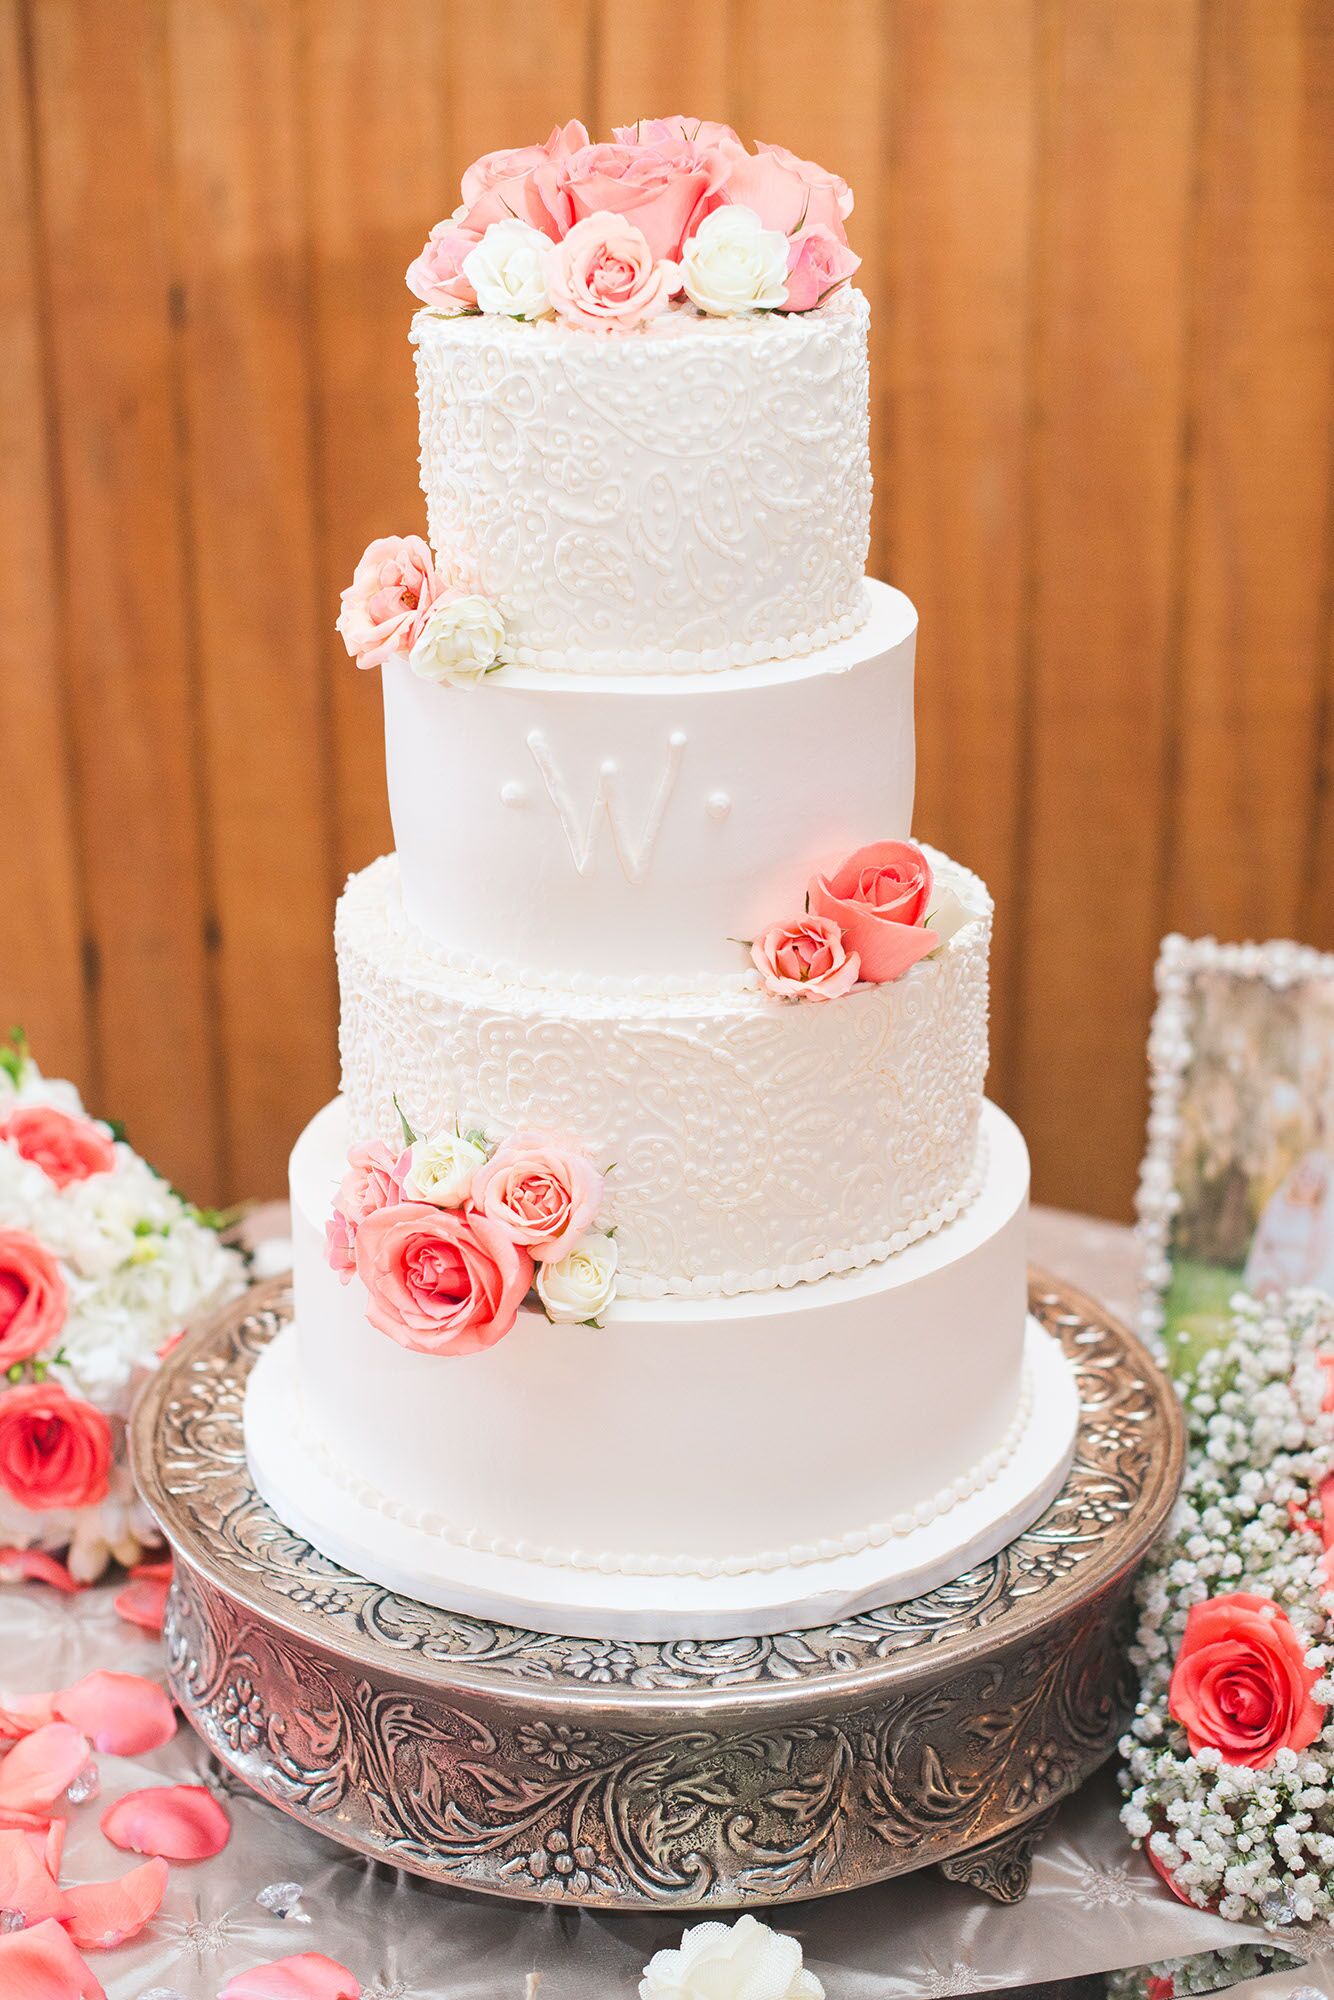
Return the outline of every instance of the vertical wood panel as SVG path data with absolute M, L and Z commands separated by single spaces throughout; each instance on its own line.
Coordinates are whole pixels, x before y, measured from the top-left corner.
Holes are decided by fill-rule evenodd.
M 446 67 L 449 108 L 450 199 L 443 212 L 456 200 L 455 187 L 468 163 L 485 151 L 544 139 L 553 126 L 578 116 L 592 126 L 596 83 L 596 26 L 592 0 L 546 0 L 539 8 L 526 0 L 491 0 L 484 10 L 465 0 L 451 0 Z
M 613 127 L 633 123 L 637 118 L 679 115 L 730 120 L 728 8 L 717 0 L 603 0 L 595 23 L 597 84 L 594 112 L 598 137 L 609 136 Z
M 356 670 L 333 629 L 339 597 L 364 546 L 378 534 L 425 532 L 425 510 L 417 475 L 417 404 L 408 326 L 417 303 L 404 285 L 404 272 L 432 224 L 453 209 L 457 186 L 447 170 L 447 79 L 452 53 L 439 0 L 305 0 L 307 51 L 305 133 L 311 233 L 318 446 L 315 499 L 319 541 L 316 635 L 320 672 L 327 677 L 334 733 L 333 786 L 337 799 L 336 872 L 338 881 L 392 846 L 384 779 L 380 675 Z
M 892 476 L 879 482 L 877 500 L 887 557 L 883 572 L 915 599 L 921 618 L 917 669 L 918 831 L 983 874 L 996 898 L 991 1091 L 1004 1103 L 1011 1101 L 1010 1000 L 1017 961 L 1016 850 L 1021 820 L 1025 589 L 1028 570 L 1029 323 L 1038 76 L 1037 0 L 1000 0 L 983 10 L 964 0 L 900 0 L 894 15 L 892 87 L 894 141 L 885 200 L 888 309 L 877 352 L 885 391 Z
M 100 1046 L 98 1097 L 128 1122 L 132 1139 L 172 1178 L 204 1199 L 218 1191 L 212 1044 L 216 1036 L 205 957 L 194 730 L 195 681 L 188 626 L 179 497 L 180 466 L 169 319 L 171 275 L 164 211 L 169 182 L 161 8 L 150 0 L 44 0 L 30 11 L 37 93 L 43 241 L 56 391 L 66 593 L 66 684 L 70 694 L 87 929 L 96 955 Z
M 1038 252 L 1034 541 L 1031 584 L 1032 724 L 1027 764 L 1028 815 L 1018 899 L 1022 907 L 1018 1108 L 1033 1150 L 1038 1197 L 1128 1213 L 1143 1136 L 1143 1063 L 1155 945 L 1178 500 L 1196 95 L 1198 11 L 1193 0 L 1071 0 L 1045 8 L 1042 217 Z
M 190 513 L 199 619 L 196 660 L 205 732 L 213 891 L 219 924 L 220 1023 L 225 1054 L 226 1162 L 229 1186 L 276 1194 L 283 1150 L 335 1083 L 336 1014 L 329 932 L 332 912 L 325 681 L 316 624 L 306 252 L 297 121 L 298 66 L 293 11 L 281 0 L 178 0 L 171 14 L 171 69 L 178 233 L 184 298 Z
M 1220 0 L 1208 9 L 1187 518 L 1184 552 L 1181 688 L 1166 907 L 1167 925 L 1240 937 L 1301 933 L 1306 912 L 1305 859 L 1317 784 L 1331 519 L 1332 330 L 1334 322 L 1334 13 L 1299 0 Z
M 17 0 L 5 0 L 0 10 L 0 238 L 8 248 L 0 266 L 0 519 L 0 712 L 6 744 L 2 823 L 6 868 L 3 952 L 0 956 L 0 1034 L 17 1023 L 26 1027 L 45 1067 L 82 1078 L 94 1104 L 98 1095 L 82 974 L 78 868 L 70 765 L 65 734 L 59 606 L 66 566 L 56 559 L 58 507 L 48 440 L 53 413 L 48 400 L 35 227 L 34 141 L 25 86 L 25 49 Z

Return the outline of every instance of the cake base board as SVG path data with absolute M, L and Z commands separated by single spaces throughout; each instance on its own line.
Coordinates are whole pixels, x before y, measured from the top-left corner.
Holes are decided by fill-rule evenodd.
M 1079 1409 L 1073 1374 L 1058 1344 L 1030 1317 L 1026 1331 L 1024 1365 L 1030 1396 L 1028 1422 L 1006 1465 L 989 1484 L 929 1523 L 877 1547 L 823 1561 L 716 1577 L 631 1575 L 529 1562 L 459 1546 L 371 1507 L 330 1476 L 304 1446 L 294 1417 L 299 1391 L 295 1325 L 283 1330 L 259 1360 L 247 1384 L 245 1443 L 257 1491 L 281 1520 L 333 1560 L 359 1575 L 434 1607 L 574 1638 L 664 1641 L 764 1636 L 828 1624 L 931 1592 L 995 1555 L 1041 1515 L 1065 1482 L 1073 1453 Z M 892 1425 L 886 1424 L 885 1450 L 894 1450 Z
M 1126 1654 L 1135 1570 L 1169 1514 L 1185 1458 L 1178 1398 L 1138 1342 L 1087 1298 L 1033 1273 L 1030 1309 L 1072 1366 L 1080 1400 L 1079 1437 L 1066 1483 L 1037 1522 L 999 1553 L 933 1593 L 803 1632 L 661 1644 L 564 1638 L 430 1608 L 339 1568 L 287 1529 L 256 1493 L 245 1455 L 242 1414 L 249 1372 L 292 1315 L 286 1282 L 262 1285 L 182 1341 L 146 1385 L 130 1426 L 135 1476 L 177 1559 L 164 1632 L 172 1693 L 208 1747 L 243 1784 L 305 1825 L 377 1860 L 441 1882 L 514 1899 L 662 1913 L 756 1907 L 841 1891 L 930 1865 L 1005 1902 L 1025 1893 L 1030 1849 L 1048 1815 L 1116 1746 L 1134 1695 Z

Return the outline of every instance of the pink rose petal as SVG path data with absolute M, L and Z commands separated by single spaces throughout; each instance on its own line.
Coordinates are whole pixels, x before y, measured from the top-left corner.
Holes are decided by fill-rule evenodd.
M 0 1992 L 6 2000 L 106 2000 L 105 1991 L 79 1955 L 69 1936 L 56 1921 L 48 1919 L 30 1929 L 0 1935 Z
M 19 1831 L 0 1831 L 0 1911 L 17 1913 L 25 1925 L 32 1925 L 49 1918 L 61 1919 L 65 1913 L 65 1901 L 48 1864 L 46 1845 L 42 1836 Z
M 152 1858 L 116 1880 L 70 1887 L 65 1893 L 66 1912 L 63 1921 L 75 1945 L 82 1950 L 112 1949 L 136 1935 L 159 1910 L 169 1877 L 168 1863 L 160 1858 Z
M 0 1805 L 0 1830 L 13 1830 L 36 1834 L 44 1840 L 53 1822 L 49 1810 L 44 1812 L 26 1811 Z
M 154 1634 L 161 1634 L 169 1586 L 169 1580 L 134 1573 L 131 1582 L 114 1599 L 114 1609 L 126 1621 Z
M 354 1975 L 338 1963 L 319 1953 L 304 1953 L 273 1961 L 237 1975 L 220 1992 L 217 2000 L 360 2000 L 361 1987 Z
M 132 1757 L 162 1746 L 174 1736 L 177 1727 L 175 1710 L 168 1696 L 157 1683 L 136 1675 L 98 1671 L 52 1697 L 56 1716 L 80 1729 L 100 1753 Z
M 114 1845 L 127 1850 L 184 1862 L 215 1856 L 227 1843 L 231 1826 L 223 1807 L 201 1786 L 164 1786 L 133 1791 L 107 1809 L 100 1822 L 103 1833 Z
M 17 1743 L 0 1762 L 0 1809 L 14 1809 L 22 1813 L 32 1813 L 55 1804 L 89 1763 L 90 1745 L 81 1732 L 66 1723 L 58 1721 L 41 1726 Z
M 52 1878 L 58 1883 L 68 1822 L 63 1818 L 52 1819 L 44 1835 L 30 1833 L 26 1836 L 34 1845 L 34 1852 L 39 1854 Z
M 30 1734 L 36 1729 L 58 1719 L 53 1706 L 54 1695 L 44 1694 L 8 1697 L 0 1705 L 0 1738 L 18 1739 Z
M 64 1593 L 78 1593 L 87 1586 L 74 1579 L 66 1565 L 50 1554 L 36 1549 L 2 1548 L 0 1552 L 0 1582 L 32 1581 L 43 1582 Z

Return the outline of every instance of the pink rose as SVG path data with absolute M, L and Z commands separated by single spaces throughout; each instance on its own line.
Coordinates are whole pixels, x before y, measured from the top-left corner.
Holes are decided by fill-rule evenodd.
M 438 223 L 432 230 L 423 249 L 408 267 L 405 280 L 409 289 L 427 306 L 452 311 L 476 307 L 476 293 L 462 269 L 464 260 L 481 239 L 478 234 L 451 219 Z
M 335 1210 L 343 1216 L 354 1232 L 372 1214 L 402 1201 L 402 1186 L 411 1162 L 410 1148 L 395 1156 L 383 1141 L 356 1142 L 348 1151 L 346 1171 L 335 1199 Z
M 810 916 L 793 922 L 773 925 L 754 941 L 750 955 L 768 990 L 785 999 L 824 1001 L 842 996 L 856 984 L 861 973 L 857 952 L 847 952 L 839 925 L 830 918 Z
M 1207 1747 L 1219 1749 L 1225 1763 L 1259 1769 L 1269 1766 L 1280 1747 L 1299 1750 L 1312 1743 L 1324 1725 L 1325 1710 L 1310 1692 L 1320 1675 L 1305 1664 L 1303 1645 L 1282 1609 L 1268 1598 L 1239 1591 L 1191 1607 L 1169 1687 L 1169 1712 L 1184 1726 L 1192 1755 Z
M 532 183 L 536 171 L 589 146 L 589 134 L 580 121 L 571 119 L 564 127 L 555 127 L 544 144 L 488 152 L 472 164 L 463 175 L 461 189 L 465 228 L 478 238 L 493 221 L 514 217 L 529 221 L 554 238 L 557 233 L 549 210 L 534 196 Z
M 816 224 L 826 226 L 840 243 L 846 242 L 844 220 L 853 208 L 853 195 L 844 180 L 783 147 L 760 144 L 754 155 L 745 155 L 731 163 L 725 198 L 755 210 L 764 225 L 790 234 Z
M 598 214 L 577 222 L 550 254 L 548 282 L 551 302 L 560 317 L 581 328 L 606 333 L 627 332 L 662 312 L 681 281 L 675 263 L 656 260 L 641 230 L 617 214 Z
M 21 1386 L 0 1393 L 0 1486 L 21 1505 L 32 1510 L 74 1509 L 94 1504 L 106 1498 L 112 1453 L 110 1428 L 106 1418 L 89 1403 L 71 1398 L 64 1389 L 50 1381 Z
M 352 584 L 341 593 L 341 609 L 336 625 L 348 652 L 362 669 L 383 665 L 395 652 L 407 655 L 420 633 L 440 590 L 430 546 L 419 536 L 378 538 L 369 545 L 357 565 Z
M 684 139 L 691 141 L 699 148 L 715 151 L 724 157 L 744 155 L 745 149 L 735 130 L 730 125 L 714 120 L 693 119 L 680 115 L 665 118 L 639 120 L 635 125 L 613 128 L 613 139 L 620 146 L 653 146 L 665 141 Z
M 325 1226 L 325 1253 L 327 1263 L 345 1286 L 355 1271 L 355 1228 L 339 1210 L 335 1209 Z
M 792 237 L 789 248 L 786 303 L 782 309 L 789 312 L 806 311 L 821 304 L 837 288 L 848 281 L 859 267 L 861 259 L 825 225 L 810 224 Z
M 0 1374 L 44 1349 L 56 1347 L 68 1313 L 68 1291 L 57 1260 L 30 1232 L 17 1229 L 0 1229 Z
M 644 234 L 654 260 L 677 258 L 684 238 L 691 233 L 727 177 L 727 161 L 675 136 L 646 145 L 595 145 L 537 171 L 533 187 L 547 208 L 558 236 L 564 236 L 575 224 L 594 215 L 623 214 Z
M 443 1209 L 423 1203 L 401 1203 L 372 1213 L 357 1229 L 355 1243 L 356 1272 L 368 1292 L 367 1320 L 405 1348 L 429 1354 L 461 1356 L 489 1347 L 510 1331 L 533 1278 L 533 1261 L 502 1226 L 475 1212 Z
M 932 886 L 932 872 L 923 852 L 911 842 L 893 841 L 874 844 L 856 851 L 832 876 L 814 876 L 808 888 L 808 909 L 812 916 L 832 918 L 841 928 L 845 947 L 860 957 L 860 978 L 878 984 L 897 979 L 940 943 L 936 934 L 923 928 Z
M 517 1242 L 528 1247 L 537 1262 L 555 1262 L 564 1256 L 595 1220 L 601 1202 L 604 1177 L 586 1155 L 535 1134 L 519 1132 L 504 1143 L 474 1177 L 471 1196 L 474 1206 L 507 1232 Z
M 113 1169 L 116 1158 L 113 1141 L 91 1121 L 46 1104 L 19 1105 L 0 1126 L 0 1138 L 11 1143 L 23 1157 L 39 1166 L 59 1188 Z

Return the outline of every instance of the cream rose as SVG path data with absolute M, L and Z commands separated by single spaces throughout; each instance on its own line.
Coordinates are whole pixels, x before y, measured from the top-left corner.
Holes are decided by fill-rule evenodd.
M 461 1207 L 469 1195 L 475 1174 L 486 1163 L 487 1153 L 472 1140 L 454 1132 L 446 1132 L 429 1139 L 419 1137 L 410 1147 L 410 1162 L 403 1180 L 404 1199 L 452 1209 Z
M 804 1969 L 801 1946 L 793 1937 L 779 1933 L 746 1914 L 733 1923 L 707 1922 L 685 1930 L 679 1949 L 658 1951 L 649 1962 L 639 1987 L 640 2000 L 732 2000 L 824 2000 L 825 1988 L 814 1974 Z
M 478 245 L 463 258 L 462 271 L 475 292 L 479 310 L 525 320 L 536 320 L 552 311 L 547 289 L 545 259 L 550 240 L 530 224 L 516 217 L 491 223 Z
M 597 1321 L 615 1297 L 618 1254 L 615 1238 L 595 1231 L 584 1237 L 565 1257 L 555 1262 L 539 1263 L 536 1268 L 536 1289 L 548 1319 L 557 1324 L 575 1324 Z
M 785 305 L 789 245 L 783 233 L 765 228 L 753 210 L 730 204 L 707 215 L 683 247 L 680 267 L 686 294 L 701 311 L 713 316 L 732 316 L 759 310 L 777 310 Z
M 925 920 L 924 928 L 938 936 L 940 948 L 968 924 L 978 920 L 980 914 L 966 905 L 950 885 L 937 885 L 937 898 Z
M 437 600 L 408 656 L 412 670 L 424 679 L 461 686 L 474 684 L 500 664 L 506 629 L 494 604 L 479 595 L 466 595 Z

